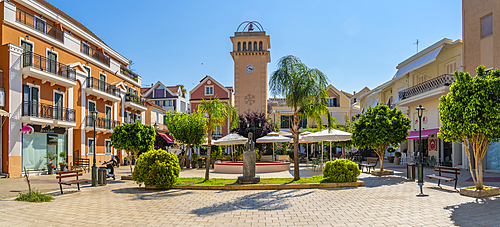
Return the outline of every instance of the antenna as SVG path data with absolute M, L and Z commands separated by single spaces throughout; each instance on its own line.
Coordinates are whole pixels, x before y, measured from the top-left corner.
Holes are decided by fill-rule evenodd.
M 417 52 L 418 54 L 418 48 L 419 40 L 417 39 L 416 43 L 412 43 L 415 44 L 416 44 Z

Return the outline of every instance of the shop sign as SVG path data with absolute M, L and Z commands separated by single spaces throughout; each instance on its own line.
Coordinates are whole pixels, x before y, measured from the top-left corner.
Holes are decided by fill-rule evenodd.
M 428 145 L 429 151 L 437 151 L 438 149 L 438 145 L 437 134 L 433 134 L 428 136 Z
M 44 133 L 61 134 L 66 134 L 66 130 L 65 128 L 57 127 L 51 128 L 50 126 L 42 127 L 38 125 L 33 125 L 35 126 L 31 126 L 34 128 L 34 132 Z
M 28 136 L 33 134 L 34 132 L 34 128 L 31 126 L 25 126 L 23 127 L 22 127 L 21 131 L 24 135 Z

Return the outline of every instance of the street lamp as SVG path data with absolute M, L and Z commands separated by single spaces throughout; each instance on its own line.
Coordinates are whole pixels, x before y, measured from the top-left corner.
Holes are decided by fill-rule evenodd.
M 93 146 L 93 158 L 92 175 L 92 186 L 97 186 L 97 175 L 96 156 L 96 123 L 98 111 L 97 111 L 94 109 L 90 111 L 90 113 L 93 119 L 93 132 L 94 130 L 93 139 L 94 139 Z
M 421 124 L 423 112 L 426 109 L 420 105 L 416 108 L 419 119 L 419 140 L 420 144 L 419 155 L 419 162 L 417 163 L 418 171 L 418 183 L 420 187 L 421 195 L 424 193 L 422 192 L 423 182 L 423 143 L 421 135 Z

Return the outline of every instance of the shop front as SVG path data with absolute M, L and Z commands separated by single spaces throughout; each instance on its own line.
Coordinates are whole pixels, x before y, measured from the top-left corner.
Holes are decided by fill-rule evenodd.
M 43 127 L 39 125 L 28 125 L 33 128 L 33 133 L 27 134 L 23 134 L 22 139 L 22 166 L 28 170 L 39 171 L 47 170 L 47 164 L 49 159 L 47 154 L 52 153 L 57 157 L 55 160 L 50 160 L 57 169 L 59 160 L 60 161 L 64 159 L 59 156 L 63 152 L 67 152 L 67 129 L 56 127 L 52 128 L 48 127 Z
M 489 170 L 500 170 L 500 143 L 498 142 L 491 142 L 486 152 L 485 160 L 486 164 L 486 169 Z
M 439 128 L 434 129 L 421 130 L 421 135 L 423 146 L 421 144 L 419 131 L 411 131 L 407 139 L 413 141 L 413 149 L 411 150 L 417 158 L 421 151 L 425 162 L 430 163 L 436 165 L 453 166 L 453 143 L 449 142 L 445 142 L 437 137 L 437 133 L 439 132 Z

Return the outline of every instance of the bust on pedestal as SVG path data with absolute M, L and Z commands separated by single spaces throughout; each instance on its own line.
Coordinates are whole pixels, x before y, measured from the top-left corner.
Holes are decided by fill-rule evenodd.
M 247 184 L 256 183 L 260 182 L 260 177 L 256 177 L 255 174 L 256 164 L 255 166 L 256 161 L 255 144 L 252 140 L 253 136 L 253 133 L 248 133 L 248 140 L 245 147 L 245 151 L 243 153 L 243 176 L 238 177 L 238 182 L 242 184 Z

